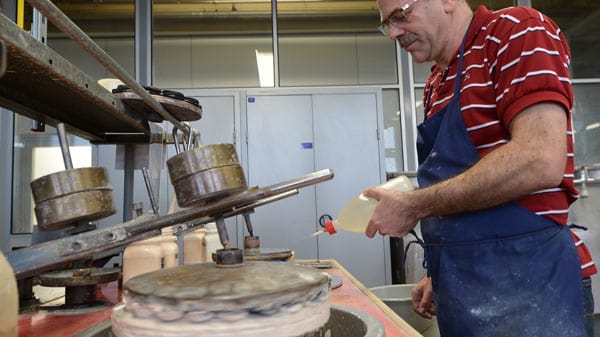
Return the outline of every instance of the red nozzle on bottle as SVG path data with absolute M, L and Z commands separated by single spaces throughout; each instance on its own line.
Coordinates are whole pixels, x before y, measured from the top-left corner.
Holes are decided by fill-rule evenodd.
M 326 221 L 325 223 L 325 227 L 323 230 L 323 231 L 328 233 L 331 235 L 336 234 L 334 233 L 338 233 L 337 232 L 334 225 L 333 221 Z

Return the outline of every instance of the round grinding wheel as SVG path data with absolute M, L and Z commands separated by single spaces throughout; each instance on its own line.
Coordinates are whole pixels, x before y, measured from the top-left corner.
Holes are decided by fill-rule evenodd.
M 287 249 L 273 248 L 263 248 L 260 247 L 256 248 L 245 248 L 243 251 L 243 261 L 289 261 L 293 254 L 291 250 Z M 216 252 L 210 255 L 213 262 L 217 260 Z
M 31 188 L 35 204 L 35 211 L 39 229 L 45 231 L 64 229 L 80 221 L 92 221 L 112 215 L 116 212 L 112 198 L 112 187 L 109 181 L 107 171 L 103 168 L 93 167 L 66 170 L 44 176 L 31 182 Z
M 247 187 L 246 181 L 243 170 L 239 162 L 235 148 L 233 144 L 213 144 L 199 147 L 179 154 L 171 158 L 167 162 L 170 178 L 175 190 L 178 203 L 180 207 L 186 207 L 203 204 L 210 200 L 214 200 L 244 191 Z
M 111 282 L 119 279 L 120 275 L 121 275 L 120 268 L 97 268 L 93 267 L 91 268 L 87 268 L 64 270 L 50 272 L 39 275 L 38 278 L 40 282 L 40 285 L 50 287 L 64 287 L 81 286 L 94 285 Z M 79 271 L 86 272 L 88 273 L 81 276 L 77 273 Z
M 290 249 L 270 248 L 264 248 L 260 247 L 258 248 L 254 248 L 244 249 L 244 260 L 251 261 L 287 261 L 292 257 L 292 252 Z
M 125 291 L 123 295 L 126 308 L 115 309 L 112 316 L 113 332 L 118 336 L 130 336 L 132 332 L 137 336 L 149 336 L 158 331 L 164 336 L 300 336 L 307 332 L 317 330 L 327 322 L 330 310 L 329 297 L 329 278 L 327 274 L 313 269 L 283 262 L 250 261 L 238 266 L 221 268 L 211 263 L 189 265 L 152 272 L 132 278 L 124 285 Z

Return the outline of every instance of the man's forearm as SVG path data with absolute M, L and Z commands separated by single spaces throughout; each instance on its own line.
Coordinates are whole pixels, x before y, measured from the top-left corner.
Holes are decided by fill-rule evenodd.
M 552 104 L 542 104 L 523 112 L 523 118 L 515 119 L 512 140 L 483 157 L 469 169 L 455 177 L 413 192 L 417 208 L 423 210 L 421 217 L 451 214 L 488 208 L 513 200 L 542 189 L 558 186 L 563 175 L 566 159 L 566 118 L 563 110 Z

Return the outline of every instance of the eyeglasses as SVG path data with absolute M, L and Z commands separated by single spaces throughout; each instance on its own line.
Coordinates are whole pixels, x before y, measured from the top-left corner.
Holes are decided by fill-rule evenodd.
M 387 18 L 382 21 L 378 28 L 380 32 L 387 36 L 389 35 L 389 27 L 390 25 L 398 28 L 400 24 L 402 24 L 406 22 L 408 18 L 408 14 L 409 14 L 413 5 L 418 0 L 413 0 L 400 7 L 395 9 Z

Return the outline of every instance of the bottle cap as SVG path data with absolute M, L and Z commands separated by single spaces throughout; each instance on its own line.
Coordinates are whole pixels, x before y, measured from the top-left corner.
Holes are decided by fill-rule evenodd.
M 334 222 L 330 220 L 325 222 L 325 227 L 323 230 L 323 231 L 328 233 L 331 235 L 337 233 L 336 228 L 335 230 Z

